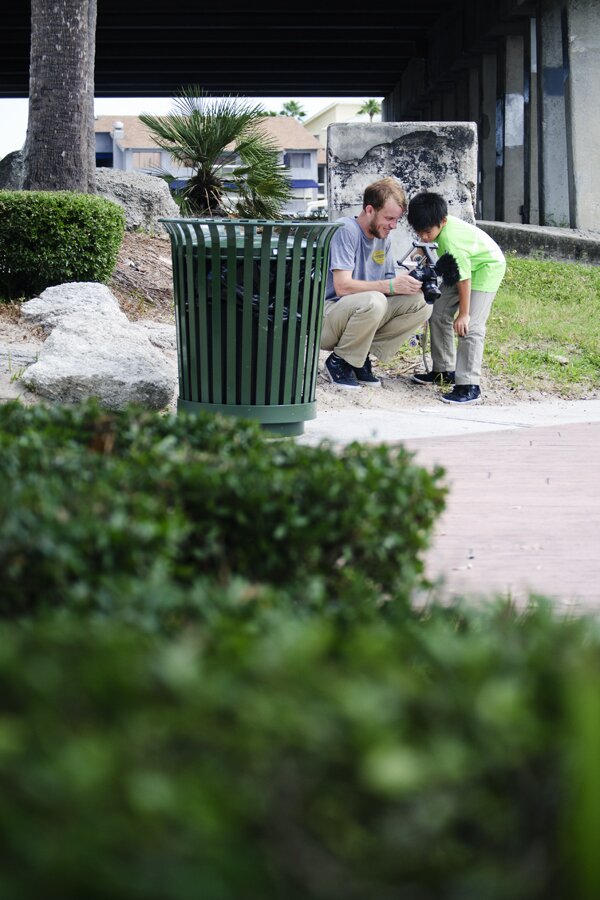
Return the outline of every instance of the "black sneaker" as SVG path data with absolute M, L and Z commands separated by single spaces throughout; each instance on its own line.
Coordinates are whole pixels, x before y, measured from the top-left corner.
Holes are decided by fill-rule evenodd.
M 433 384 L 438 385 L 453 385 L 455 382 L 455 372 L 440 372 L 433 371 L 426 373 L 417 373 L 413 374 L 412 379 L 415 383 L 429 385 Z
M 352 366 L 332 352 L 325 362 L 325 373 L 333 384 L 338 387 L 346 389 L 354 389 L 361 388 Z
M 452 391 L 439 397 L 444 403 L 462 404 L 475 403 L 480 401 L 481 397 L 480 387 L 477 385 L 456 385 Z
M 372 364 L 369 355 L 367 355 L 365 362 L 362 367 L 352 367 L 353 370 L 359 383 L 372 387 L 381 386 L 381 382 L 379 378 L 372 373 Z

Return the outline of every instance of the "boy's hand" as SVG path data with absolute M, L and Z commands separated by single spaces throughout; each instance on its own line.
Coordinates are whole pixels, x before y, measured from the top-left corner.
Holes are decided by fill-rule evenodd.
M 459 336 L 465 336 L 468 334 L 470 318 L 470 314 L 459 314 L 454 321 L 454 329 L 455 333 Z

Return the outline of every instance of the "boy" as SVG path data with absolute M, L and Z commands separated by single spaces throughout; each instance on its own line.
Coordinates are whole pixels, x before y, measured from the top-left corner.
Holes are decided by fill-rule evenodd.
M 442 286 L 442 296 L 434 303 L 430 321 L 432 372 L 415 374 L 412 379 L 419 384 L 454 384 L 453 390 L 440 398 L 446 403 L 455 404 L 477 403 L 480 399 L 480 382 L 486 323 L 495 296 L 504 276 L 506 265 L 504 255 L 496 243 L 482 230 L 448 213 L 447 203 L 440 194 L 424 191 L 411 199 L 408 210 L 408 222 L 423 242 L 438 242 L 440 255 L 447 252 L 454 256 L 460 272 L 460 281 L 452 287 Z M 455 348 L 455 335 L 459 337 Z

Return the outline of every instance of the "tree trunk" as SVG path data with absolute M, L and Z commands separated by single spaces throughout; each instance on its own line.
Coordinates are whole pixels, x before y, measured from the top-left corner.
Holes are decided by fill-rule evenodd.
M 29 119 L 24 155 L 24 189 L 29 190 L 68 190 L 93 193 L 95 189 L 94 80 L 95 34 L 97 0 L 31 0 L 31 45 Z

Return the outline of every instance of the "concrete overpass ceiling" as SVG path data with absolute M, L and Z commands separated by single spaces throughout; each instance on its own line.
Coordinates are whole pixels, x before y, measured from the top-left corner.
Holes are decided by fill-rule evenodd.
M 368 3 L 336 0 L 304 0 L 295 4 L 283 4 L 278 0 L 230 0 L 226 3 L 179 0 L 172 4 L 147 0 L 99 0 L 96 48 L 96 96 L 173 96 L 184 84 L 198 84 L 214 95 L 233 93 L 251 96 L 384 96 L 391 91 L 411 58 L 428 56 L 432 28 L 448 10 L 448 0 L 397 0 L 388 7 L 370 8 Z M 31 6 L 27 0 L 14 0 L 4 14 L 0 34 L 0 97 L 27 97 Z

